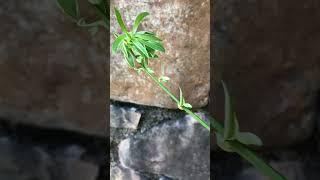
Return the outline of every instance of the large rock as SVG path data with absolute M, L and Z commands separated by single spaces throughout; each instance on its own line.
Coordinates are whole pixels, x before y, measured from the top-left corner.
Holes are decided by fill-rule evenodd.
M 109 42 L 101 37 L 92 38 L 87 31 L 76 26 L 60 10 L 57 6 L 55 0 L 31 1 L 24 1 L 12 0 L 14 1 L 0 1 L 0 17 L 2 24 L 0 30 L 0 84 L 2 85 L 0 89 L 0 118 L 11 121 L 32 124 L 54 128 L 61 128 L 71 130 L 81 131 L 86 133 L 104 135 L 106 126 L 105 123 L 106 115 L 105 111 L 107 95 L 105 82 L 107 81 L 106 62 L 106 50 L 103 50 L 101 46 L 98 46 L 98 38 L 105 42 Z
M 137 129 L 137 127 L 139 123 L 141 115 L 141 113 L 137 112 L 137 109 L 132 107 L 133 108 L 127 108 L 119 107 L 114 105 L 110 105 L 110 127 L 118 128 L 122 128 Z
M 162 174 L 175 179 L 194 180 L 194 179 L 201 180 L 208 180 L 210 177 L 210 137 L 209 132 L 196 121 L 188 115 L 181 119 L 165 122 L 146 131 L 124 140 L 119 145 L 119 160 L 124 167 L 143 172 L 147 172 L 155 174 Z
M 284 1 L 252 0 L 239 1 L 235 0 L 217 0 L 215 4 L 214 15 L 213 38 L 213 61 L 216 73 L 215 78 L 220 77 L 226 82 L 235 101 L 235 106 L 242 129 L 252 131 L 261 136 L 266 145 L 279 145 L 283 146 L 303 141 L 312 134 L 314 127 L 314 114 L 320 88 L 320 52 L 318 48 L 320 44 L 320 20 L 319 4 L 312 0 L 301 1 L 297 0 Z M 220 87 L 212 90 L 213 94 L 214 114 L 222 120 L 223 104 L 223 95 Z
M 5 137 L 0 137 L 0 179 L 7 180 L 32 180 L 30 179 L 39 180 L 61 179 L 66 180 L 96 180 L 98 176 L 99 167 L 97 165 L 86 162 L 79 159 L 70 155 L 67 156 L 62 154 L 58 155 L 53 155 L 49 153 L 42 148 L 25 144 L 18 144 Z
M 144 177 L 138 173 L 133 170 L 124 168 L 120 166 L 110 167 L 110 180 L 146 180 L 148 179 Z
M 140 12 L 147 11 L 151 14 L 142 24 L 141 29 L 155 32 L 163 41 L 166 52 L 161 54 L 159 59 L 152 61 L 151 66 L 159 74 L 161 74 L 161 63 L 164 68 L 164 74 L 171 78 L 169 88 L 178 96 L 178 85 L 182 88 L 187 101 L 191 103 L 194 107 L 198 107 L 206 105 L 208 101 L 208 94 L 210 85 L 209 80 L 210 73 L 209 60 L 210 14 L 209 7 L 209 0 L 154 0 L 148 1 L 132 0 L 128 1 L 124 0 L 111 0 L 111 10 L 115 5 L 120 10 L 129 28 L 136 17 Z M 153 83 L 152 80 L 143 75 L 139 75 L 135 72 L 128 69 L 127 65 L 123 62 L 121 54 L 111 55 L 110 67 L 111 71 L 110 76 L 110 96 L 112 99 L 140 104 L 171 108 L 176 108 L 176 104 L 172 102 L 169 96 Z M 119 26 L 115 19 L 113 10 L 111 12 L 111 33 L 119 32 Z
M 304 171 L 303 163 L 294 161 L 287 161 L 289 162 L 284 162 L 272 163 L 271 165 L 279 171 L 284 176 L 289 180 L 305 180 L 307 179 L 305 174 Z M 271 179 L 267 177 L 262 174 L 261 172 L 254 168 L 249 168 L 244 170 L 243 170 L 240 174 L 233 179 L 237 180 L 268 180 Z

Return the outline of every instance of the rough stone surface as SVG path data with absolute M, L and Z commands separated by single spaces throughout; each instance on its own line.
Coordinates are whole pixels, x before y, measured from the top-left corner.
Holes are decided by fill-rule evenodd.
M 271 165 L 284 175 L 288 180 L 307 180 L 307 179 L 304 173 L 303 164 L 299 162 L 283 162 L 279 163 L 272 163 Z M 261 172 L 260 172 L 253 168 L 250 168 L 243 170 L 241 174 L 237 177 L 236 176 L 235 180 L 269 180 L 269 178 L 262 175 Z
M 142 24 L 142 29 L 155 32 L 163 41 L 167 53 L 160 54 L 160 58 L 151 62 L 151 66 L 155 70 L 157 74 L 161 74 L 161 63 L 163 66 L 163 73 L 167 76 L 171 78 L 169 87 L 176 95 L 179 92 L 178 85 L 182 88 L 187 101 L 195 107 L 205 106 L 208 101 L 208 94 L 210 85 L 209 48 L 210 26 L 209 0 L 154 0 L 148 1 L 132 0 L 129 2 L 125 0 L 121 0 L 117 1 L 111 0 L 111 9 L 115 6 L 119 8 L 123 15 L 123 17 L 130 27 L 137 14 L 143 11 L 148 11 L 150 15 Z M 149 79 L 143 75 L 139 75 L 132 70 L 128 69 L 127 65 L 123 61 L 121 55 L 111 55 L 110 66 L 111 71 L 110 76 L 110 95 L 112 99 L 140 104 L 171 108 L 176 108 L 176 106 L 168 96 Z M 116 22 L 113 11 L 111 13 L 111 33 L 118 32 L 119 28 Z
M 168 121 L 153 127 L 147 131 L 135 135 L 122 141 L 119 145 L 119 158 L 123 167 L 129 168 L 138 171 L 148 172 L 156 174 L 162 174 L 172 178 L 188 180 L 192 180 L 196 179 L 201 180 L 208 180 L 210 177 L 210 155 L 209 132 L 196 121 L 188 115 L 181 119 L 172 121 Z
M 7 138 L 1 137 L 0 140 L 0 179 L 21 180 L 28 180 L 32 179 L 37 180 L 64 179 L 62 180 L 96 180 L 98 175 L 98 166 L 81 160 L 75 157 L 62 155 L 54 155 L 50 154 L 40 147 L 23 144 L 18 144 L 11 141 Z
M 141 113 L 137 112 L 137 109 L 135 108 L 125 108 L 119 107 L 112 105 L 110 105 L 110 127 L 119 128 L 123 128 L 136 129 L 139 123 L 140 117 L 141 117 Z
M 138 173 L 133 170 L 121 167 L 122 166 L 115 166 L 110 169 L 110 180 L 147 180 L 146 178 L 142 176 Z
M 320 52 L 318 48 L 320 44 L 320 25 L 319 21 L 320 15 L 319 9 L 320 5 L 319 1 L 308 0 L 304 1 L 296 0 L 287 1 L 251 0 L 240 1 L 234 0 L 219 0 L 215 2 L 213 31 L 213 60 L 216 78 L 222 78 L 227 84 L 234 99 L 240 125 L 243 130 L 252 131 L 261 137 L 267 146 L 283 146 L 300 142 L 310 137 L 314 129 L 314 113 L 320 88 Z M 223 113 L 223 95 L 220 84 L 212 92 L 212 101 L 215 105 L 212 111 L 222 119 Z
M 109 41 L 102 37 L 92 38 L 87 31 L 76 26 L 58 8 L 56 2 L 52 0 L 35 1 L 35 0 L 21 2 L 17 0 L 7 1 L 0 1 L 0 18 L 2 23 L 0 31 L 0 84 L 2 84 L 0 91 L 0 117 L 11 121 L 34 124 L 49 127 L 80 131 L 87 133 L 104 135 L 106 127 L 105 122 L 105 106 L 107 95 L 105 82 L 107 81 L 106 58 L 106 51 L 101 48 L 97 39 L 102 39 L 104 43 Z

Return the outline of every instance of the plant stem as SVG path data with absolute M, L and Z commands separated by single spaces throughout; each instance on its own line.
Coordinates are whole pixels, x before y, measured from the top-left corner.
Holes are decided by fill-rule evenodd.
M 256 153 L 255 153 L 246 146 L 242 144 L 237 141 L 228 141 L 228 145 L 231 146 L 231 149 L 249 162 L 256 168 L 265 175 L 269 177 L 273 180 L 285 180 L 287 179 L 283 176 L 277 171 L 267 164 L 263 159 L 258 157 Z M 224 131 L 224 127 L 217 120 L 212 117 L 209 117 L 210 121 L 210 125 L 213 127 L 216 132 L 217 133 L 222 135 Z
M 265 175 L 269 177 L 273 180 L 286 180 L 286 178 L 284 177 L 278 172 L 270 166 L 262 159 L 260 158 L 252 151 L 246 146 L 242 144 L 237 141 L 228 141 L 228 143 L 234 151 L 249 162 L 260 171 Z M 190 115 L 195 119 L 203 126 L 210 131 L 210 128 L 211 125 L 216 132 L 217 133 L 223 135 L 224 129 L 223 125 L 220 124 L 217 120 L 212 117 L 210 117 L 210 126 L 208 125 L 208 123 L 202 119 L 196 114 L 189 109 L 184 107 L 182 107 L 183 110 Z M 177 103 L 179 103 L 179 101 L 171 91 L 161 82 L 152 74 L 145 69 L 143 69 L 154 82 L 158 85 Z
M 146 70 L 143 71 L 146 72 L 152 79 L 157 84 L 177 103 L 179 103 L 179 101 L 171 91 L 161 82 L 152 74 Z M 210 127 L 207 122 L 202 119 L 196 114 L 187 108 L 183 107 L 182 108 L 183 110 L 190 115 L 195 119 L 203 126 L 208 130 L 210 131 Z
M 264 162 L 264 160 L 260 158 L 252 151 L 242 144 L 237 141 L 230 141 L 229 145 L 230 145 L 233 150 L 248 161 L 255 167 L 265 175 L 270 177 L 273 180 L 285 180 L 287 179 L 270 166 Z

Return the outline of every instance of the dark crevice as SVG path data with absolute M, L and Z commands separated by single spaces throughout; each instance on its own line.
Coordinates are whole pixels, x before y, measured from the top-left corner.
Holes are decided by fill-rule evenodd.
M 78 132 L 58 129 L 54 129 L 36 126 L 32 125 L 20 124 L 15 124 L 8 120 L 2 118 L 0 121 L 0 137 L 8 137 L 14 141 L 19 144 L 27 144 L 32 146 L 36 146 L 40 147 L 49 152 L 51 152 L 57 149 L 62 149 L 71 145 L 75 145 L 81 147 L 85 149 L 85 152 L 80 159 L 90 162 L 90 161 L 96 164 L 102 165 L 108 161 L 107 156 L 109 149 L 109 138 L 105 137 L 105 138 L 99 136 L 84 134 Z

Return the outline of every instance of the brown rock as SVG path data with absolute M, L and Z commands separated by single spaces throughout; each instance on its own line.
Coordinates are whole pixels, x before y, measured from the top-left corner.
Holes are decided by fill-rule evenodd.
M 303 1 L 270 1 L 266 0 L 258 1 L 226 1 L 220 0 L 215 3 L 214 15 L 215 19 L 214 28 L 214 53 L 215 76 L 220 77 L 226 82 L 235 101 L 235 106 L 242 130 L 251 131 L 261 136 L 266 145 L 287 145 L 302 141 L 309 137 L 313 131 L 315 104 L 320 86 L 320 52 L 318 48 L 320 44 L 320 21 L 319 3 L 311 0 Z M 213 90 L 213 97 L 211 102 L 215 105 L 212 111 L 221 119 L 223 118 L 223 95 L 220 86 Z
M 161 74 L 161 64 L 164 64 L 164 74 L 171 78 L 169 88 L 178 96 L 178 86 L 182 88 L 187 101 L 195 107 L 205 106 L 208 101 L 208 94 L 210 85 L 209 80 L 209 75 L 210 71 L 209 64 L 209 21 L 210 17 L 209 8 L 209 0 L 189 0 L 185 1 L 177 0 L 159 0 L 145 1 L 133 0 L 129 2 L 124 0 L 117 1 L 111 0 L 112 5 L 111 10 L 115 6 L 120 9 L 123 17 L 130 27 L 135 18 L 140 12 L 147 11 L 151 14 L 142 24 L 142 29 L 154 32 L 163 40 L 166 53 L 160 54 L 160 58 L 152 62 L 151 66 L 156 72 Z M 110 76 L 110 95 L 112 99 L 140 104 L 171 108 L 176 108 L 176 104 L 158 87 L 148 78 L 143 75 L 139 75 L 135 72 L 128 69 L 127 65 L 123 61 L 121 55 L 111 55 L 110 67 L 111 71 Z M 120 32 L 118 24 L 116 22 L 113 11 L 111 13 L 111 33 Z
M 2 23 L 0 31 L 1 36 L 0 41 L 0 117 L 11 121 L 35 124 L 35 125 L 81 131 L 86 133 L 103 135 L 105 131 L 105 116 L 106 100 L 107 96 L 105 83 L 107 78 L 106 73 L 106 52 L 101 49 L 103 48 L 97 45 L 97 39 L 103 39 L 100 37 L 92 38 L 87 31 L 76 26 L 58 8 L 55 1 L 50 0 L 40 1 L 33 1 L 23 2 L 15 0 L 0 3 L 0 15 Z

